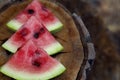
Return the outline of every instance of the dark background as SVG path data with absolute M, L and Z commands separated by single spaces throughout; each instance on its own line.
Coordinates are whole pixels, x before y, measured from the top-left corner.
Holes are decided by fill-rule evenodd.
M 56 0 L 63 4 L 73 13 L 73 12 L 77 12 L 82 18 L 91 35 L 92 39 L 93 42 L 95 47 L 96 53 L 96 58 L 95 63 L 91 72 L 90 72 L 87 80 L 120 80 L 120 34 L 119 36 L 120 32 L 120 18 L 119 11 L 120 13 L 120 8 L 119 3 L 120 5 L 120 0 Z

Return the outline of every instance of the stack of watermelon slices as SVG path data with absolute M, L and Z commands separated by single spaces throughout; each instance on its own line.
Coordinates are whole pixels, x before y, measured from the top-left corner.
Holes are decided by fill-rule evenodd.
M 32 16 L 36 16 L 38 19 L 40 21 L 45 25 L 48 30 L 49 31 L 53 33 L 57 32 L 58 31 L 62 28 L 63 25 L 57 17 L 55 16 L 54 15 L 51 11 L 44 6 L 36 0 L 33 0 L 31 4 L 30 4 L 23 10 L 13 19 L 7 23 L 7 26 L 11 29 L 15 31 L 19 29 L 23 24 L 27 22 L 28 19 Z
M 2 46 L 4 48 L 13 53 L 14 53 L 23 45 L 30 39 L 32 39 L 38 47 L 40 47 L 44 49 L 47 53 L 51 55 L 57 53 L 62 50 L 63 50 L 63 48 L 61 44 L 56 40 L 55 39 L 46 28 L 42 23 L 41 24 L 39 20 L 38 22 L 38 19 L 34 16 L 33 16 L 17 31 L 16 32 L 16 33 L 12 35 L 12 37 L 7 40 Z
M 4 48 L 9 51 L 13 53 L 15 53 L 9 60 L 7 63 L 0 68 L 0 71 L 6 75 L 18 80 L 48 80 L 57 76 L 61 74 L 65 71 L 66 68 L 59 62 L 50 56 L 48 55 L 52 55 L 57 53 L 63 50 L 63 46 L 54 38 L 50 32 L 55 32 L 61 29 L 62 28 L 62 24 L 58 19 L 57 17 L 56 17 L 46 8 L 38 1 L 37 0 L 33 0 L 27 7 L 27 8 L 20 13 L 19 12 L 18 16 L 13 19 L 9 22 L 7 24 L 11 29 L 18 30 L 1 46 Z

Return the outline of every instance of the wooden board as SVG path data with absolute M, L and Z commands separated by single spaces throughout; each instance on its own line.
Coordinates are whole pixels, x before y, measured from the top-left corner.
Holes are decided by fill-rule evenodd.
M 55 34 L 54 35 L 59 42 L 64 46 L 64 51 L 63 51 L 60 53 L 54 56 L 54 57 L 62 63 L 67 69 L 63 74 L 58 77 L 57 77 L 53 80 L 76 80 L 77 75 L 80 69 L 82 62 L 83 62 L 84 54 L 82 45 L 79 33 L 73 20 L 71 16 L 68 12 L 58 5 L 58 3 L 51 2 L 49 1 L 45 1 L 43 0 L 42 3 L 48 8 L 61 20 L 64 25 L 63 29 L 59 32 Z M 18 13 L 28 5 L 30 1 L 24 1 L 26 2 L 18 3 L 17 3 L 11 6 L 0 14 L 0 39 L 1 43 L 4 43 L 2 42 L 6 40 L 14 33 L 8 29 L 5 24 L 11 19 L 15 17 L 14 16 Z M 1 77 L 0 77 L 1 80 L 3 78 Z M 9 80 L 11 79 L 6 79 Z M 0 58 L 2 58 L 1 56 Z

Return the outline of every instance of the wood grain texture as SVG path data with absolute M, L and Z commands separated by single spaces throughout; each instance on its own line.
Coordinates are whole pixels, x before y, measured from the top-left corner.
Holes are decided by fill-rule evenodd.
M 61 76 L 57 77 L 54 79 L 52 80 L 76 80 L 77 75 L 80 69 L 82 62 L 83 62 L 84 54 L 82 45 L 79 33 L 73 20 L 70 14 L 65 10 L 58 5 L 58 3 L 53 4 L 55 3 L 54 2 L 46 1 L 42 0 L 42 3 L 48 8 L 61 20 L 64 25 L 63 29 L 59 32 L 55 34 L 54 35 L 57 40 L 64 46 L 64 50 L 60 53 L 54 56 L 52 57 L 54 57 L 62 63 L 66 68 L 67 69 Z M 6 10 L 0 14 L 0 39 L 1 43 L 9 38 L 13 33 L 14 32 L 10 31 L 5 25 L 7 21 L 8 22 L 11 19 L 18 13 L 28 5 L 30 1 L 24 1 L 26 2 L 18 3 L 17 3 L 11 6 Z M 3 78 L 1 77 L 0 77 L 1 80 Z M 6 79 L 9 80 L 11 79 Z

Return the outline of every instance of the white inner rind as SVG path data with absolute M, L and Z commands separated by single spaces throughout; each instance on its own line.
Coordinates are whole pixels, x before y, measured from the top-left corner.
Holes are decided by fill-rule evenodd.
M 66 70 L 64 66 L 63 65 L 59 63 L 60 64 L 58 64 L 53 67 L 48 71 L 42 73 L 38 73 L 36 74 L 27 72 L 20 70 L 19 71 L 15 69 L 10 67 L 9 65 L 5 65 L 2 67 L 1 67 L 0 71 L 5 74 L 15 79 L 20 80 L 47 80 L 55 77 L 61 74 Z
M 44 50 L 50 55 L 56 54 L 57 53 L 63 50 L 63 46 L 58 42 L 56 42 L 52 44 L 45 47 Z
M 7 24 L 8 28 L 13 29 L 11 30 L 17 31 L 23 24 L 14 19 L 12 20 L 10 20 Z
M 17 51 L 18 47 L 18 46 L 12 44 L 10 41 L 6 41 L 2 46 L 3 48 L 11 52 L 11 53 L 15 53 Z

